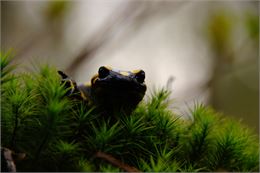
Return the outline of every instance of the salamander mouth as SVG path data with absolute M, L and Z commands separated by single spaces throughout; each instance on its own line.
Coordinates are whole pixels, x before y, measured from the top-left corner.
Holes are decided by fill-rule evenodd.
M 93 86 L 92 87 L 92 91 L 94 95 L 95 95 L 107 104 L 109 103 L 113 105 L 114 104 L 120 105 L 122 104 L 124 105 L 131 104 L 135 105 L 140 102 L 143 98 L 145 94 L 146 90 L 146 85 L 142 83 L 134 82 L 136 81 L 132 81 L 128 80 L 115 80 L 111 81 L 105 80 L 97 80 Z
M 117 95 L 116 93 L 137 93 L 145 93 L 146 89 L 146 85 L 144 83 L 140 83 L 136 81 L 133 79 L 109 79 L 104 80 L 100 79 L 95 82 L 95 83 L 92 87 L 95 89 L 102 90 L 105 92 L 111 92 Z

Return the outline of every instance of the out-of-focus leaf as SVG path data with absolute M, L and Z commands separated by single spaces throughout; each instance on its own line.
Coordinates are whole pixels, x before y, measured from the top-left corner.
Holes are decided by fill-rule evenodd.
M 209 35 L 209 36 L 213 45 L 216 50 L 223 52 L 226 49 L 224 48 L 228 48 L 230 36 L 232 29 L 232 18 L 226 14 L 224 13 L 218 13 L 214 15 L 209 19 L 208 27 Z
M 247 30 L 250 37 L 254 39 L 258 39 L 259 37 L 259 16 L 254 14 L 249 13 L 247 14 L 246 15 L 245 22 L 245 26 Z
M 69 1 L 60 1 L 54 0 L 56 1 L 49 1 L 46 9 L 46 14 L 47 20 L 51 21 L 54 20 L 59 19 L 63 17 L 64 17 L 64 16 L 68 10 L 69 5 Z

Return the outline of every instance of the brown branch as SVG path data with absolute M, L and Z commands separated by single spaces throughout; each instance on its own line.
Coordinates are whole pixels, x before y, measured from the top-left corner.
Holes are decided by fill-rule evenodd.
M 105 160 L 111 164 L 125 171 L 130 172 L 141 172 L 141 171 L 134 167 L 130 166 L 126 164 L 125 164 L 119 160 L 110 155 L 100 151 L 98 151 L 95 155 L 95 157 L 100 158 Z

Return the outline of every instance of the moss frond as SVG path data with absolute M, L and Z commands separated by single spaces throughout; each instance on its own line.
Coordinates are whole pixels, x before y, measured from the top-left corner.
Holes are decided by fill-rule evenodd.
M 91 172 L 95 170 L 94 165 L 88 161 L 88 160 L 83 157 L 80 157 L 77 164 L 77 171 L 80 172 Z
M 255 171 L 259 169 L 258 163 L 260 159 L 255 159 L 255 166 L 247 167 L 249 163 L 247 162 L 251 162 L 250 158 L 254 157 L 259 156 L 259 149 L 256 145 L 257 140 L 255 136 L 250 132 L 248 128 L 243 127 L 239 122 L 232 120 L 226 120 L 223 125 L 223 129 L 221 129 L 216 137 L 215 152 L 211 156 L 215 158 L 211 160 L 215 168 L 223 168 L 229 170 L 242 171 L 246 170 Z M 254 153 L 251 152 L 254 145 Z
M 202 159 L 211 152 L 210 149 L 211 146 L 213 141 L 212 140 L 214 133 L 215 133 L 214 128 L 215 124 L 219 121 L 217 117 L 214 112 L 210 109 L 205 107 L 202 105 L 197 105 L 192 113 L 193 117 L 193 121 L 189 128 L 190 128 L 189 139 L 187 144 L 188 146 L 187 151 L 189 151 L 188 158 L 189 162 L 196 162 L 201 160 Z
M 0 54 L 0 58 L 1 74 L 1 83 L 2 85 L 7 82 L 13 79 L 14 79 L 14 77 L 11 73 L 15 68 L 17 66 L 13 65 L 10 65 L 12 61 L 13 55 L 12 51 L 4 52 L 1 51 Z
M 120 172 L 120 169 L 109 164 L 102 164 L 104 165 L 100 165 L 99 170 L 100 168 L 100 172 Z
M 86 140 L 89 144 L 90 142 L 91 148 L 92 148 L 97 151 L 99 150 L 104 151 L 110 151 L 114 141 L 116 140 L 117 136 L 119 136 L 121 128 L 119 125 L 119 122 L 113 124 L 110 128 L 107 123 L 108 122 L 102 121 L 96 124 L 92 124 L 92 130 L 89 134 L 91 134 L 91 136 L 89 135 L 86 137 Z M 111 146 L 109 147 L 107 146 Z

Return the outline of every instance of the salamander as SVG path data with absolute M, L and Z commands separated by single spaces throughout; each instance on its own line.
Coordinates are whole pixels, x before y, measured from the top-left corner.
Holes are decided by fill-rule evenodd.
M 67 93 L 67 95 L 71 96 L 73 95 L 79 99 L 84 100 L 87 104 L 96 106 L 110 113 L 114 113 L 120 111 L 129 114 L 135 109 L 138 104 L 143 98 L 145 94 L 147 88 L 145 82 L 145 72 L 142 70 L 125 71 L 112 69 L 111 67 L 106 66 L 102 66 L 98 69 L 98 73 L 92 77 L 90 82 L 78 85 L 75 81 L 62 71 L 58 71 L 61 77 L 65 87 L 70 88 Z

